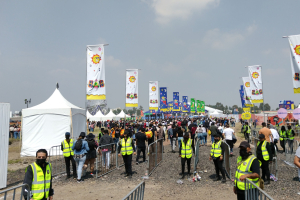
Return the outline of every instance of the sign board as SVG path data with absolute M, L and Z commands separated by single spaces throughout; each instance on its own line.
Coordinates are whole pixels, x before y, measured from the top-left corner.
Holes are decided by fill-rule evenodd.
M 247 112 L 245 113 L 243 113 L 241 117 L 242 117 L 243 120 L 247 120 L 251 119 L 251 113 Z
M 296 119 L 300 119 L 300 108 L 296 108 L 293 112 L 293 117 Z
M 283 108 L 280 108 L 277 113 L 279 118 L 283 119 L 284 118 L 287 116 L 287 110 Z

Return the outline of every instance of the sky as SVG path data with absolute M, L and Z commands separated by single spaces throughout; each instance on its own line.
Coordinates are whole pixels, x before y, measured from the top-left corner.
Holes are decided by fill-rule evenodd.
M 289 52 L 288 40 L 282 36 L 300 34 L 300 27 L 297 22 L 300 1 L 255 0 L 251 1 L 221 0 L 144 0 L 94 1 L 90 0 L 80 1 L 32 1 L 0 0 L 0 102 L 10 102 L 12 111 L 18 111 L 26 107 L 24 99 L 32 99 L 30 106 L 37 105 L 48 99 L 55 89 L 57 81 L 60 86 L 60 91 L 67 100 L 80 107 L 85 107 L 86 69 L 86 45 L 101 44 L 109 44 L 105 49 L 106 86 L 108 108 L 125 107 L 125 69 L 140 69 L 139 74 L 139 103 L 147 111 L 149 102 L 148 81 L 159 81 L 159 87 L 168 87 L 168 98 L 171 99 L 173 92 L 178 92 L 182 96 L 203 100 L 208 104 L 219 102 L 229 106 L 236 105 L 241 106 L 239 91 L 243 76 L 249 76 L 245 66 L 262 65 L 263 88 L 265 102 L 270 104 L 272 109 L 277 108 L 280 100 L 293 100 L 298 106 L 300 102 L 298 95 L 293 93 L 292 76 Z

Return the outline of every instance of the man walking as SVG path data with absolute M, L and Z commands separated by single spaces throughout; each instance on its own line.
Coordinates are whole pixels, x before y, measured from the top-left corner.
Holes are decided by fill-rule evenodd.
M 214 142 L 214 137 L 218 136 L 218 128 L 216 127 L 214 122 L 212 122 L 210 128 L 209 129 L 211 132 L 211 139 L 212 145 Z
M 137 152 L 136 162 L 137 166 L 139 163 L 139 159 L 141 151 L 143 154 L 143 162 L 145 162 L 146 158 L 146 144 L 147 138 L 145 134 L 145 129 L 143 128 L 141 128 L 139 132 L 136 135 Z
M 71 177 L 70 174 L 70 162 L 72 162 L 73 172 L 73 178 L 76 179 L 77 177 L 76 169 L 76 165 L 73 155 L 74 157 L 74 150 L 73 152 L 72 147 L 74 142 L 73 139 L 70 139 L 70 133 L 68 132 L 65 133 L 65 138 L 66 138 L 61 144 L 61 150 L 63 151 L 63 155 L 65 160 L 67 176 L 66 179 L 69 179 Z

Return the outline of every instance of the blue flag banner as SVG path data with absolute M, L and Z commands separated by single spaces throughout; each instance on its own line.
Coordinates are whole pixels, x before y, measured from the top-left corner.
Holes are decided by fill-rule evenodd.
M 244 91 L 243 85 L 241 85 L 241 89 L 239 90 L 240 92 L 240 96 L 243 109 L 245 106 L 246 108 L 245 104 Z
M 164 112 L 165 111 L 166 111 L 168 107 L 167 98 L 167 88 L 165 87 L 160 87 L 160 110 Z
M 179 92 L 173 92 L 173 108 L 176 112 L 176 110 L 180 110 L 179 107 Z
M 188 102 L 188 96 L 182 96 L 182 111 L 184 112 L 188 112 L 189 111 Z

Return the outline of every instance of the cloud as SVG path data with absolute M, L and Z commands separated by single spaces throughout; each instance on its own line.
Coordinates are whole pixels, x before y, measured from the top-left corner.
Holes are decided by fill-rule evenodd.
M 257 28 L 258 27 L 254 24 L 246 28 L 246 30 L 239 32 L 234 32 L 228 33 L 220 31 L 218 28 L 207 31 L 203 39 L 203 42 L 211 46 L 211 48 L 216 49 L 229 49 L 234 46 L 245 40 L 246 38 L 247 37 L 254 33 Z
M 112 56 L 106 56 L 105 61 L 107 63 L 105 63 L 107 66 L 115 68 L 118 67 L 122 66 L 122 62 L 118 59 L 117 59 Z
M 165 24 L 169 22 L 174 19 L 181 19 L 185 20 L 187 19 L 195 12 L 199 13 L 201 11 L 205 9 L 210 5 L 218 5 L 219 1 L 220 0 L 151 0 L 150 6 L 154 9 L 156 16 L 156 20 L 158 23 Z

